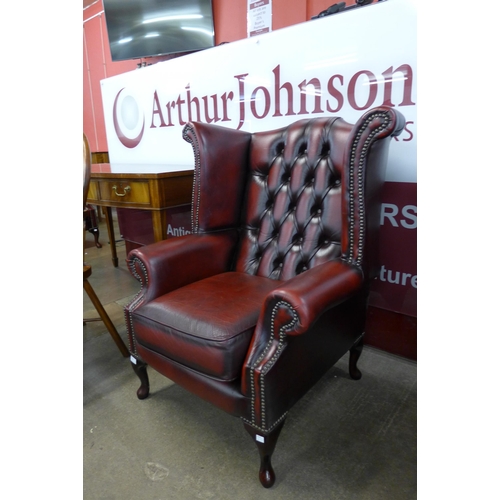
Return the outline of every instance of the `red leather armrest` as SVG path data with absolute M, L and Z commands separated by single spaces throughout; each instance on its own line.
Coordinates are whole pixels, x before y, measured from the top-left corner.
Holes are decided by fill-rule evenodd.
M 342 261 L 330 261 L 307 271 L 287 281 L 280 287 L 272 291 L 268 296 L 266 302 L 266 307 L 275 307 L 279 303 L 284 303 L 289 305 L 296 315 L 296 320 L 291 328 L 285 332 L 289 335 L 296 335 L 304 333 L 321 314 L 326 309 L 345 300 L 361 289 L 363 281 L 362 271 L 358 268 Z
M 131 272 L 142 284 L 142 302 L 147 302 L 168 292 L 190 283 L 228 270 L 237 237 L 236 231 L 228 231 L 215 234 L 189 235 L 165 240 L 140 248 L 131 251 L 128 256 L 128 264 Z

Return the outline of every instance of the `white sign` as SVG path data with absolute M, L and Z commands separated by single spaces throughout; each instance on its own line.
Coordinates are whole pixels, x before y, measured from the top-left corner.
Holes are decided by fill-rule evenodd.
M 247 0 L 248 4 L 247 13 L 247 36 L 250 37 L 270 32 L 272 31 L 272 0 Z
M 187 121 L 198 121 L 253 132 L 278 128 L 297 120 L 322 116 L 340 116 L 353 124 L 368 109 L 382 104 L 397 108 L 407 119 L 405 130 L 391 145 L 386 180 L 397 182 L 416 182 L 417 103 L 416 8 L 414 0 L 387 0 L 313 20 L 265 34 L 226 44 L 109 78 L 101 81 L 108 148 L 112 170 L 118 165 L 172 165 L 193 168 L 193 154 L 191 146 L 182 139 L 182 130 Z

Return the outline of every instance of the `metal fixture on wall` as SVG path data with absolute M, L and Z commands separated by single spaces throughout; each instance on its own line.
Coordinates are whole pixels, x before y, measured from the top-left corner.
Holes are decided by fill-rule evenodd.
M 374 1 L 372 0 L 356 0 L 356 4 L 351 6 L 347 7 L 345 2 L 341 2 L 332 5 L 326 9 L 320 12 L 317 16 L 314 16 L 310 19 L 316 19 L 337 13 L 346 10 L 348 10 L 370 4 Z

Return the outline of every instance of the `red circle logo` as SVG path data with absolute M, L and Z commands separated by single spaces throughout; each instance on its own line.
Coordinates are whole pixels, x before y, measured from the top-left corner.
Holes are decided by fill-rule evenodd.
M 142 126 L 140 126 L 140 131 L 134 137 L 130 137 L 123 132 L 123 127 L 133 131 L 137 130 L 140 119 L 139 108 L 136 101 L 132 96 L 128 95 L 120 101 L 120 105 L 118 104 L 120 95 L 124 89 L 123 87 L 116 96 L 113 107 L 113 122 L 116 134 L 121 143 L 128 148 L 135 148 L 141 141 L 144 133 L 145 125 L 144 114 L 142 117 Z M 118 108 L 120 108 L 120 120 L 118 117 Z

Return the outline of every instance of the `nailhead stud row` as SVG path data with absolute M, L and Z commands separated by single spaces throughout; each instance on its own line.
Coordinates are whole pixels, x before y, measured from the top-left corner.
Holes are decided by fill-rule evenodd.
M 375 113 L 370 117 L 370 121 L 365 122 L 363 126 L 357 134 L 352 146 L 349 167 L 349 184 L 348 188 L 349 196 L 349 209 L 350 213 L 349 220 L 349 242 L 347 260 L 359 267 L 361 264 L 363 256 L 363 249 L 365 233 L 365 217 L 364 194 L 364 164 L 366 160 L 366 156 L 370 143 L 377 134 L 386 127 L 389 120 L 388 116 L 383 113 Z M 360 206 L 359 213 L 359 224 L 358 257 L 354 259 L 354 211 L 354 189 L 355 177 L 357 178 L 358 196 L 358 202 Z M 362 147 L 357 171 L 355 173 L 356 154 L 356 150 L 361 139 L 361 136 L 370 123 L 370 122 L 380 117 L 384 120 L 382 124 L 371 132 L 366 139 Z
M 135 335 L 134 326 L 132 321 L 131 314 L 144 300 L 143 293 L 144 288 L 148 286 L 148 275 L 147 270 L 143 262 L 135 256 L 128 264 L 131 273 L 140 283 L 140 289 L 128 305 L 126 311 L 124 308 L 125 319 L 129 329 L 129 350 L 134 356 L 138 356 L 135 346 Z M 143 274 L 142 275 L 137 272 L 135 268 L 136 264 L 141 268 Z
M 250 377 L 251 381 L 251 410 L 252 420 L 251 425 L 264 432 L 268 432 L 273 428 L 286 416 L 287 412 L 283 415 L 271 426 L 266 428 L 265 386 L 265 376 L 275 363 L 283 350 L 285 337 L 285 331 L 298 322 L 298 315 L 291 305 L 285 301 L 279 301 L 273 308 L 271 316 L 271 333 L 270 338 L 264 350 L 252 366 L 253 371 L 265 357 L 269 351 L 275 338 L 275 320 L 278 309 L 282 306 L 287 307 L 292 313 L 293 319 L 288 323 L 282 325 L 279 331 L 278 344 L 276 351 L 272 357 L 265 365 L 260 375 L 261 395 L 261 415 L 262 427 L 256 426 L 256 412 L 255 405 L 256 395 L 253 372 Z

